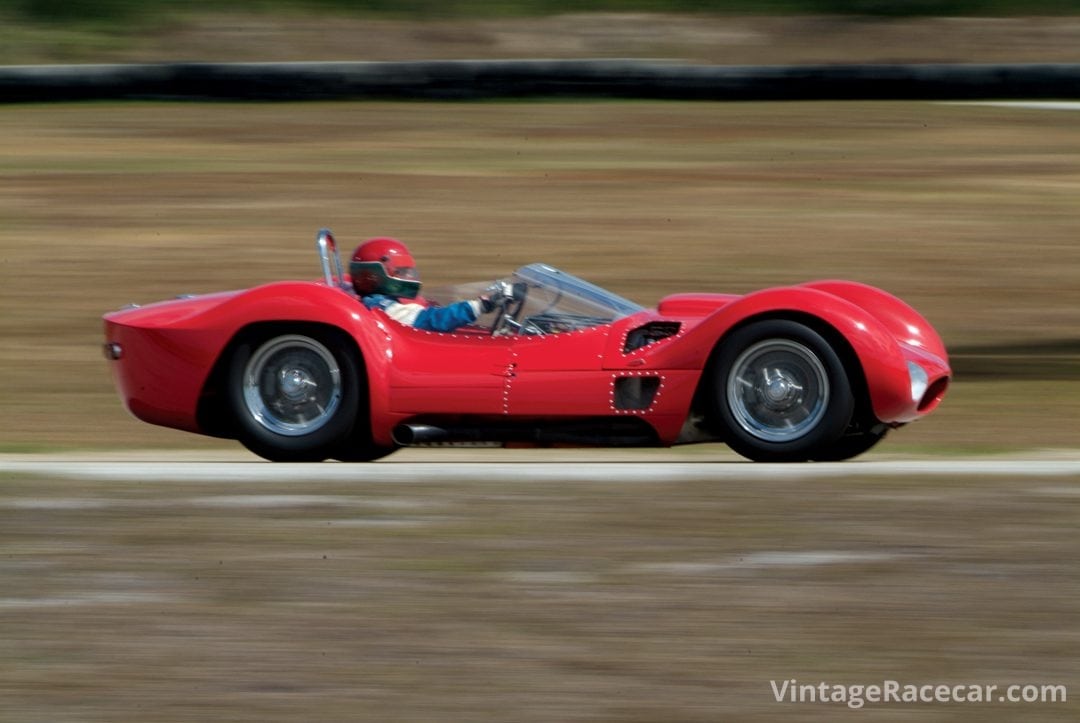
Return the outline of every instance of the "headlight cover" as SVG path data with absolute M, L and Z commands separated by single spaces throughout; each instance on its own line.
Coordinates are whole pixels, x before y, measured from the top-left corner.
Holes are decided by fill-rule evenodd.
M 907 365 L 910 379 L 912 400 L 918 405 L 927 391 L 929 380 L 927 372 L 919 365 L 915 362 L 908 360 Z

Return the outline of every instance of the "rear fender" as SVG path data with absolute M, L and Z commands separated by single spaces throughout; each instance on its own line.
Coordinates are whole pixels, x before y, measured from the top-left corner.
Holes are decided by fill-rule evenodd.
M 227 430 L 214 429 L 213 420 L 225 418 L 215 413 L 229 358 L 233 349 L 253 332 L 278 327 L 285 329 L 321 328 L 338 330 L 351 340 L 360 355 L 368 389 L 367 397 L 373 423 L 378 411 L 389 409 L 388 387 L 386 383 L 388 362 L 387 352 L 391 338 L 385 324 L 346 292 L 319 284 L 299 282 L 282 282 L 259 287 L 235 296 L 206 314 L 205 322 L 220 336 L 221 344 L 213 371 L 204 386 L 199 415 L 200 423 L 210 434 L 228 434 Z

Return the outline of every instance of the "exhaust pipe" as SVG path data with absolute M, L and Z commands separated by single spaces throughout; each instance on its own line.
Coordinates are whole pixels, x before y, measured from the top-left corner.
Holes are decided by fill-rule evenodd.
M 512 442 L 541 445 L 560 444 L 586 446 L 615 446 L 632 447 L 657 445 L 658 441 L 654 430 L 641 420 L 633 419 L 606 420 L 601 419 L 588 422 L 554 422 L 543 425 L 473 426 L 466 425 L 447 427 L 425 424 L 399 424 L 392 431 L 392 441 L 402 447 L 432 444 L 497 444 Z
M 431 425 L 413 424 L 399 424 L 392 431 L 392 441 L 401 446 L 409 446 L 445 442 L 449 441 L 449 433 L 445 429 Z

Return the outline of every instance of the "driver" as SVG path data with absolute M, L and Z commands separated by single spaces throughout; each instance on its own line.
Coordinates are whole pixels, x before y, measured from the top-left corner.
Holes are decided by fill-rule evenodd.
M 356 248 L 350 263 L 350 273 L 354 289 L 366 307 L 380 309 L 394 320 L 421 330 L 444 332 L 451 332 L 464 325 L 474 322 L 481 314 L 490 312 L 512 294 L 503 284 L 496 284 L 477 299 L 456 302 L 446 306 L 432 306 L 418 296 L 421 284 L 414 260 L 406 246 L 396 239 L 384 237 L 368 239 Z

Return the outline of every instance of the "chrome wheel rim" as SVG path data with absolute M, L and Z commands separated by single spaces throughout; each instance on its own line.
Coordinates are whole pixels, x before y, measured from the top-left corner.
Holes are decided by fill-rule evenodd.
M 806 435 L 821 422 L 827 411 L 830 393 L 827 371 L 817 355 L 800 343 L 784 339 L 770 339 L 756 343 L 747 349 L 735 360 L 728 378 L 726 393 L 728 404 L 735 421 L 743 431 L 763 441 L 780 443 L 794 440 Z
M 253 355 L 245 367 L 243 378 L 243 395 L 246 406 L 253 419 L 270 431 L 285 436 L 302 436 L 318 430 L 331 420 L 339 407 L 342 399 L 342 383 L 340 369 L 333 355 L 325 346 L 308 337 L 290 335 L 273 339 L 262 345 Z

